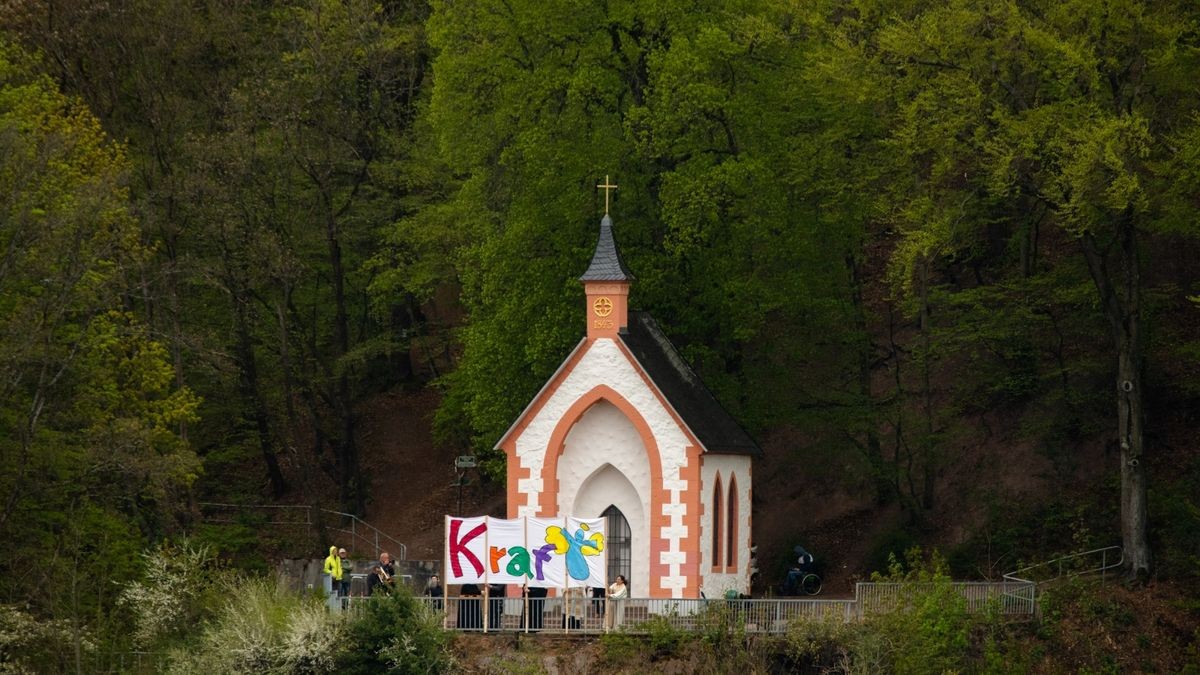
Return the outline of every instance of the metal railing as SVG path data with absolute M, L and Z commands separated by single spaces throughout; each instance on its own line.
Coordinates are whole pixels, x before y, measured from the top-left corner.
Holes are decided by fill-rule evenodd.
M 829 621 L 841 623 L 860 621 L 868 616 L 900 609 L 922 595 L 944 588 L 964 599 L 966 611 L 974 613 L 995 609 L 1008 617 L 1033 616 L 1036 610 L 1035 585 L 1030 582 L 1005 582 L 887 583 L 858 583 L 853 599 L 780 598 L 761 599 L 686 599 L 632 598 L 621 600 L 572 596 L 539 598 L 499 597 L 420 597 L 414 598 L 439 618 L 447 630 L 470 632 L 534 632 L 576 634 L 595 634 L 615 631 L 643 634 L 666 629 L 690 632 L 716 630 L 752 634 L 782 634 L 796 621 Z M 339 599 L 343 608 L 354 611 L 370 601 L 366 596 Z
M 247 524 L 257 526 L 302 527 L 312 530 L 316 527 L 313 516 L 313 507 L 304 505 L 246 505 L 208 502 L 200 502 L 199 506 L 205 509 L 230 510 L 242 513 L 257 511 L 271 519 L 264 521 L 256 520 L 251 522 L 233 517 L 218 517 L 204 514 L 203 521 L 210 523 Z M 373 549 L 375 559 L 386 546 L 395 550 L 394 558 L 398 560 L 407 560 L 407 549 L 406 545 L 352 514 L 320 508 L 320 514 L 340 517 L 345 526 L 326 526 L 327 531 L 348 535 L 350 539 L 348 549 L 355 550 L 360 546 Z
M 1099 573 L 1103 579 L 1109 570 L 1120 568 L 1124 563 L 1123 547 L 1119 546 L 1111 546 L 1084 552 L 1067 555 L 1048 561 L 1027 566 L 1003 575 L 1006 581 L 1040 584 L 1071 576 L 1079 576 Z
M 1033 615 L 1036 610 L 1036 586 L 1031 582 L 1015 580 L 998 582 L 951 582 L 943 585 L 965 601 L 966 610 L 972 613 L 983 612 L 994 606 L 1003 615 Z M 936 582 L 876 582 L 856 584 L 856 598 L 861 616 L 891 611 L 926 593 L 935 592 L 941 585 Z
M 755 634 L 776 634 L 785 632 L 790 622 L 798 620 L 850 622 L 856 620 L 855 600 L 798 599 L 742 600 L 630 598 L 625 599 L 501 598 L 453 597 L 447 599 L 423 597 L 418 599 L 432 612 L 441 615 L 445 629 L 464 632 L 532 632 L 574 634 L 594 634 L 617 631 L 634 634 L 643 634 L 665 629 L 689 632 L 719 629 Z

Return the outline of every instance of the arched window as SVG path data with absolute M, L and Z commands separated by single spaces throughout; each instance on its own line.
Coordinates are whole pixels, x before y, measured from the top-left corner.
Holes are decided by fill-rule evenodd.
M 737 562 L 738 506 L 736 475 L 731 475 L 728 489 L 727 508 L 728 512 L 727 521 L 726 567 L 729 572 L 736 571 Z
M 630 579 L 632 542 L 631 531 L 628 522 L 621 511 L 615 505 L 611 505 L 602 512 L 601 516 L 606 518 L 607 532 L 607 539 L 606 544 L 608 555 L 607 579 L 609 584 L 613 583 L 618 575 L 623 575 L 631 589 L 634 580 Z
M 712 566 L 715 570 L 720 568 L 722 559 L 721 555 L 722 535 L 721 521 L 723 516 L 722 497 L 722 486 L 720 476 L 721 475 L 717 474 L 713 493 L 712 510 Z

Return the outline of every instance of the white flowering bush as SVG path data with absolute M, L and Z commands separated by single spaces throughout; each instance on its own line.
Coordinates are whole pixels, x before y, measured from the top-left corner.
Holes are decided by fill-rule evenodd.
M 182 637 L 200 621 L 208 608 L 209 598 L 214 590 L 217 573 L 216 558 L 207 546 L 193 547 L 185 542 L 178 546 L 165 543 L 143 554 L 145 571 L 142 579 L 129 584 L 122 593 L 119 603 L 134 616 L 133 637 L 138 646 L 147 647 Z
M 345 644 L 347 622 L 339 615 L 331 615 L 324 605 L 309 601 L 292 613 L 283 639 L 281 660 L 287 672 L 301 674 L 334 672 L 338 655 Z
M 169 671 L 181 675 L 190 674 L 239 673 L 319 674 L 332 672 L 345 636 L 345 622 L 339 614 L 329 614 L 320 599 L 299 596 L 271 579 L 246 579 L 229 584 L 225 589 L 226 599 L 214 618 L 204 627 L 197 644 L 174 650 L 169 659 Z
M 48 619 L 40 620 L 19 607 L 12 605 L 0 605 L 0 674 L 43 672 L 63 672 L 75 669 L 75 644 L 79 645 L 79 656 L 86 665 L 97 648 L 90 636 L 67 621 Z

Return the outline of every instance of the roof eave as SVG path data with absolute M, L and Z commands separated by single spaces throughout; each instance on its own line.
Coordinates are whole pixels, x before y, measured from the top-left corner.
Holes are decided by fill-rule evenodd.
M 585 335 L 580 341 L 564 359 L 553 374 L 544 384 L 493 447 L 493 449 L 502 449 L 503 444 L 507 441 L 509 437 L 525 418 L 550 387 L 558 378 L 579 350 L 585 346 L 588 341 Z

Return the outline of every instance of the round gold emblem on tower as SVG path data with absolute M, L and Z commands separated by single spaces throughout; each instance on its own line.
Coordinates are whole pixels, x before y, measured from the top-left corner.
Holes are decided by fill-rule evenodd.
M 598 317 L 607 317 L 613 311 L 613 302 L 607 297 L 602 296 L 596 299 L 593 304 L 593 310 Z

